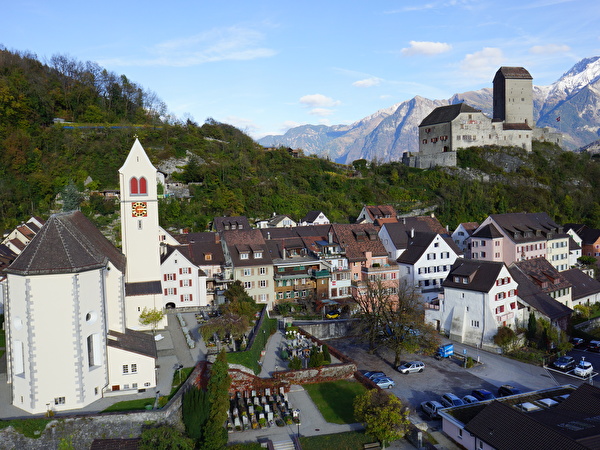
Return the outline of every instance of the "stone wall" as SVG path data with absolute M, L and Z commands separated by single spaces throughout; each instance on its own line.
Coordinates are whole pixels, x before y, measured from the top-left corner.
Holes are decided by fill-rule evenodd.
M 324 321 L 294 321 L 291 325 L 297 326 L 301 329 L 306 331 L 306 334 L 310 335 L 319 339 L 331 339 L 349 336 L 353 334 L 353 327 L 356 320 L 328 320 Z

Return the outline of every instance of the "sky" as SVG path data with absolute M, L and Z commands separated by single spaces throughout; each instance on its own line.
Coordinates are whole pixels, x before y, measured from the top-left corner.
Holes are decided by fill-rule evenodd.
M 208 118 L 234 125 L 256 139 L 269 134 L 282 134 L 289 128 L 305 124 L 346 125 L 418 95 L 432 99 L 447 99 L 454 94 L 492 86 L 493 75 L 500 66 L 523 66 L 532 74 L 536 86 L 553 84 L 580 59 L 600 55 L 600 5 L 597 0 L 336 0 L 270 1 L 252 0 L 204 1 L 105 0 L 101 2 L 30 0 L 0 0 L 0 44 L 9 50 L 27 51 L 48 62 L 53 55 L 65 55 L 83 62 L 91 60 L 155 93 L 164 101 L 170 114 L 180 120 L 192 119 L 201 125 Z

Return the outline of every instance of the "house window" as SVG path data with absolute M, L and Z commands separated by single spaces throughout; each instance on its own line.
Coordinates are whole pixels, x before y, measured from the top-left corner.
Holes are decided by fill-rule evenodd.
M 170 287 L 165 289 L 165 295 L 176 295 L 176 288 Z
M 254 252 L 254 257 L 255 259 L 259 259 L 263 257 L 263 255 L 262 251 L 258 251 L 260 252 Z
M 132 383 L 132 389 L 137 389 L 138 387 L 138 383 Z
M 499 314 L 504 313 L 505 308 L 504 305 L 502 305 L 496 308 L 496 314 Z
M 54 404 L 57 405 L 64 405 L 66 403 L 65 398 L 66 397 L 58 397 L 54 399 Z
M 192 300 L 192 295 L 190 294 L 182 294 L 181 297 L 181 301 L 184 302 L 188 302 Z
M 191 269 L 188 267 L 184 267 L 180 269 L 180 273 L 183 274 L 189 274 L 191 273 Z
M 259 285 L 262 288 L 266 288 L 267 286 L 267 280 L 260 280 Z
M 464 284 L 468 284 L 468 279 L 467 277 L 463 277 L 462 279 L 462 283 Z
M 129 388 L 129 384 L 124 384 L 123 387 L 124 390 L 128 390 Z
M 187 287 L 187 286 L 191 286 L 191 280 L 187 279 L 183 280 L 181 280 L 182 286 Z
M 246 276 L 251 276 L 251 269 L 247 269 L 249 268 L 243 270 L 243 275 Z
M 149 382 L 145 382 L 144 385 L 144 387 L 148 387 L 152 384 Z
M 172 273 L 169 273 L 164 275 L 164 280 L 167 281 L 172 281 L 176 280 L 176 274 Z
M 246 260 L 249 259 L 249 254 L 247 253 L 241 253 L 240 255 L 240 259 L 242 260 Z
M 131 373 L 137 373 L 137 364 L 131 364 Z
M 244 282 L 244 288 L 247 289 L 251 289 L 252 287 L 252 282 Z
M 212 254 L 208 253 L 206 254 L 205 255 L 205 260 L 207 261 L 211 261 L 212 259 Z
M 267 271 L 267 268 L 265 267 L 261 267 L 259 270 L 260 275 L 266 275 Z
M 480 326 L 480 322 L 477 320 L 471 320 L 471 327 L 475 328 L 479 328 Z
M 127 365 L 123 365 L 122 368 L 122 373 L 124 374 L 128 374 L 129 372 L 129 366 Z

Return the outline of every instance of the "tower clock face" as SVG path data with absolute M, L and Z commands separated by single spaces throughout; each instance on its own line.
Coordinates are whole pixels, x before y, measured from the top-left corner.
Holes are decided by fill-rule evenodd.
M 147 203 L 145 202 L 133 202 L 132 205 L 132 217 L 146 217 L 147 215 Z

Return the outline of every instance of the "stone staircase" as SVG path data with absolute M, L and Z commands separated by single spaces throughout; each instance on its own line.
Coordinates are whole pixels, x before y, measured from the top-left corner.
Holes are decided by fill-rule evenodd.
M 280 438 L 276 438 L 279 440 L 275 441 L 272 441 L 272 446 L 273 450 L 295 450 L 296 448 L 293 442 L 290 438 L 286 438 L 282 437 Z

